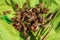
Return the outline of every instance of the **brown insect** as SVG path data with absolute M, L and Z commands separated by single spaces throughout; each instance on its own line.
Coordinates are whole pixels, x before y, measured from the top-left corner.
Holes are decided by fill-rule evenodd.
M 8 10 L 4 12 L 9 13 L 10 13 L 10 10 Z
M 55 14 L 51 14 L 48 19 L 52 19 L 54 15 Z
M 50 14 L 47 16 L 48 20 L 52 19 L 54 15 L 52 12 L 51 14 Z
M 7 12 L 3 11 L 3 15 L 6 15 L 6 13 Z
M 46 13 L 50 10 L 48 8 L 44 8 L 42 11 L 42 13 Z
M 11 10 L 6 10 L 8 11 L 3 11 L 3 13 L 5 16 L 7 12 L 9 15 L 10 11 Z
M 18 8 L 18 4 L 16 4 L 16 8 Z
M 28 5 L 27 2 L 25 2 L 22 8 L 24 9 L 22 10 L 27 10 L 28 9 Z
M 45 5 L 42 3 L 40 3 L 37 7 L 41 8 L 42 7 Z
M 45 17 L 42 16 L 42 14 L 47 12 L 50 11 L 46 8 L 42 9 L 43 4 L 40 4 L 38 7 L 32 8 L 29 9 L 26 3 L 23 5 L 23 9 L 17 10 L 16 17 L 14 18 L 12 18 L 13 23 L 13 27 L 14 25 L 15 27 L 18 31 L 22 31 L 25 37 L 26 37 L 28 33 L 32 30 L 34 32 L 36 32 L 38 29 L 40 25 L 40 24 L 44 24 L 45 22 Z M 17 5 L 16 5 L 17 7 L 19 6 Z M 51 18 L 51 17 L 52 16 L 48 17 Z M 37 28 L 37 26 L 38 26 L 38 27 Z M 42 26 L 41 25 L 41 27 L 42 27 Z

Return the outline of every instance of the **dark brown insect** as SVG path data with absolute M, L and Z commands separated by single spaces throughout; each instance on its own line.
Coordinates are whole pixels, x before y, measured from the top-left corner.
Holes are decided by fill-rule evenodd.
M 48 12 L 48 8 L 46 8 L 42 9 L 43 4 L 41 4 L 38 6 L 34 8 L 28 8 L 27 4 L 26 3 L 23 5 L 23 9 L 21 9 L 17 10 L 16 16 L 17 17 L 13 18 L 12 17 L 13 25 L 18 31 L 22 31 L 25 37 L 26 37 L 29 32 L 30 34 L 31 29 L 33 32 L 36 32 L 41 24 L 42 25 L 45 23 L 45 16 L 44 18 L 42 14 Z M 17 7 L 19 6 L 17 5 L 16 5 Z M 51 17 L 51 16 L 50 15 L 50 17 Z M 37 28 L 37 26 L 38 26 L 38 27 Z M 41 27 L 42 27 L 42 26 L 41 26 Z
M 39 17 L 37 18 L 40 23 L 42 23 L 42 17 Z
M 10 10 L 8 10 L 4 12 L 9 13 L 10 13 Z
M 50 20 L 53 18 L 54 14 L 52 13 L 51 13 L 45 18 L 49 18 L 47 19 Z
M 6 15 L 7 12 L 9 15 L 10 11 L 11 10 L 6 10 L 8 11 L 3 11 L 3 15 Z
M 38 9 L 34 8 L 33 7 L 32 12 L 36 12 L 37 10 Z
M 31 26 L 31 30 L 35 32 L 37 31 L 37 25 L 34 24 Z
M 54 14 L 50 14 L 48 20 L 49 18 L 49 20 L 53 18 Z
M 6 13 L 7 12 L 3 11 L 3 15 L 6 15 Z
M 22 8 L 24 8 L 22 10 L 26 11 L 28 9 L 28 5 L 27 2 L 25 2 Z
M 46 13 L 50 10 L 48 8 L 44 8 L 42 11 L 42 13 Z
M 40 3 L 37 7 L 41 8 L 42 7 L 45 5 L 42 3 Z
M 22 13 L 21 10 L 18 10 L 17 13 L 17 15 L 20 15 Z
M 18 8 L 18 4 L 16 4 L 16 8 Z
M 12 21 L 16 21 L 16 18 L 11 18 Z

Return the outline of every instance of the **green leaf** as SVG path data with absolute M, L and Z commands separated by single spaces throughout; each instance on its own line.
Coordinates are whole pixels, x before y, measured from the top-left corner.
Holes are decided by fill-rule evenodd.
M 58 32 L 51 31 L 48 36 L 46 40 L 60 40 L 60 32 L 56 33 Z
M 11 6 L 11 4 L 10 0 L 5 0 L 5 3 L 10 6 Z
M 15 16 L 15 13 L 11 6 L 6 5 L 2 5 L 1 7 L 0 5 L 0 17 L 1 19 L 5 20 L 9 21 L 7 20 L 11 21 L 11 18 Z M 3 12 L 7 12 L 6 11 L 10 11 L 11 12 L 7 13 L 6 14 L 5 16 Z
M 52 21 L 51 22 L 52 27 L 55 32 L 55 34 L 52 30 L 52 33 L 51 31 L 47 38 L 47 40 L 59 40 L 60 38 L 59 34 L 60 36 L 60 9 L 56 14 L 56 15 Z
M 7 5 L 5 2 L 5 0 L 0 0 L 0 6 L 3 5 Z
M 58 10 L 60 7 L 60 3 L 59 5 L 60 0 L 50 0 L 46 1 L 48 0 L 43 0 L 44 6 L 48 8 L 49 8 L 49 12 L 52 13 L 50 12 L 55 12 L 57 8 Z
M 45 40 L 52 40 L 52 36 L 53 37 L 57 37 L 55 36 L 56 34 L 56 33 L 54 29 L 52 28 L 51 30 L 45 38 L 47 39 Z M 53 38 L 54 39 L 56 38 Z
M 24 3 L 27 1 L 25 0 L 10 0 L 13 8 L 15 9 L 16 5 L 17 3 L 19 7 L 22 8 Z
M 59 24 L 60 20 L 60 9 L 56 14 L 56 15 L 52 21 L 52 25 L 54 29 L 56 29 L 60 23 Z
M 20 40 L 19 32 L 12 27 L 12 26 L 1 20 L 0 21 L 0 38 L 3 40 Z
M 39 5 L 39 0 L 31 0 L 33 1 L 29 0 L 30 6 L 31 7 L 35 7 L 38 3 Z
M 21 39 L 21 40 L 24 40 L 24 38 L 20 36 L 23 36 L 23 34 L 22 33 L 19 34 L 12 26 L 6 23 L 8 20 L 11 20 L 12 17 L 14 17 L 15 11 L 14 10 L 16 10 L 16 4 L 18 4 L 19 8 L 22 8 L 23 7 L 23 5 L 26 1 L 29 2 L 28 6 L 29 5 L 29 7 L 35 7 L 36 5 L 39 4 L 40 1 L 40 3 L 43 2 L 44 3 L 44 7 L 46 7 L 49 8 L 50 11 L 49 11 L 49 13 L 53 13 L 60 8 L 60 0 L 28 0 L 28 1 L 27 0 L 0 0 L 0 19 L 2 18 L 3 19 L 3 21 L 2 20 L 0 20 L 0 40 L 20 40 Z M 39 37 L 38 35 L 40 35 L 40 33 L 42 34 L 43 37 L 48 33 L 48 35 L 47 35 L 48 37 L 47 38 L 45 37 L 44 39 L 46 38 L 46 40 L 59 40 L 60 39 L 59 33 L 60 34 L 60 10 L 56 13 L 56 15 L 53 20 L 51 21 L 51 27 L 52 27 L 51 32 L 49 26 L 48 29 L 47 28 L 43 30 L 43 32 L 39 32 L 38 35 L 37 35 L 37 32 L 36 33 L 34 33 L 31 35 L 31 40 L 36 40 L 36 37 L 35 37 L 36 35 Z M 6 16 L 3 15 L 3 11 L 10 10 L 11 11 L 11 14 L 6 14 Z M 6 22 L 4 22 L 4 19 Z M 9 5 L 11 5 L 10 7 Z M 40 31 L 41 31 L 41 28 Z M 8 20 L 7 19 L 8 19 Z M 49 33 L 48 33 L 49 32 Z

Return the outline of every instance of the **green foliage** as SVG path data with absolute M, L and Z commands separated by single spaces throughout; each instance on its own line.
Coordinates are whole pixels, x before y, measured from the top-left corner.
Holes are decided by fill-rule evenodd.
M 47 40 L 60 40 L 60 9 L 56 14 L 56 15 L 52 21 L 51 22 L 51 23 L 53 30 L 51 30 L 50 34 L 48 36 Z
M 0 0 L 0 7 L 2 5 L 6 5 L 6 4 L 5 0 Z
M 16 16 L 14 15 L 15 13 L 11 6 L 8 6 L 8 5 L 2 5 L 2 6 L 0 6 L 0 17 L 2 19 L 9 23 L 11 20 L 12 17 Z M 6 15 L 4 15 L 4 12 L 6 12 L 6 11 L 10 11 L 9 13 L 6 13 Z M 9 20 L 7 21 L 7 20 Z M 9 21 L 9 22 L 8 21 Z
M 0 38 L 3 40 L 20 40 L 19 34 L 20 33 L 16 31 L 18 30 L 16 30 L 9 24 L 7 24 L 4 20 L 3 22 L 0 18 Z
M 38 3 L 39 5 L 39 0 L 31 0 L 33 1 L 29 0 L 30 6 L 31 7 L 35 7 Z
M 47 27 L 46 25 L 46 28 L 44 30 L 40 28 L 40 29 L 38 29 L 38 31 L 35 33 L 34 32 L 31 32 L 31 40 L 39 40 L 39 39 L 42 40 L 43 38 L 47 40 L 60 40 L 60 10 L 59 10 L 60 9 L 60 0 L 0 0 L 0 40 L 24 40 L 24 38 L 23 38 L 23 33 L 21 32 L 20 33 L 17 31 L 11 26 L 11 24 L 7 24 L 13 22 L 11 20 L 12 17 L 15 17 L 15 14 L 17 9 L 16 9 L 16 4 L 18 4 L 19 8 L 22 8 L 23 7 L 23 5 L 25 2 L 28 2 L 28 7 L 35 7 L 37 4 L 39 4 L 39 1 L 40 3 L 43 2 L 44 3 L 44 7 L 46 7 L 49 8 L 50 11 L 48 12 L 48 15 L 49 13 L 55 13 L 56 12 L 56 14 L 55 17 L 51 20 L 50 24 L 49 24 L 50 26 Z M 10 10 L 10 14 L 7 13 L 4 17 L 3 12 L 8 10 Z M 45 35 L 47 36 L 45 37 Z M 42 36 L 42 38 L 40 38 Z M 39 35 L 41 35 L 39 36 Z M 57 10 L 58 10 L 58 11 Z M 57 12 L 56 11 L 57 11 Z

